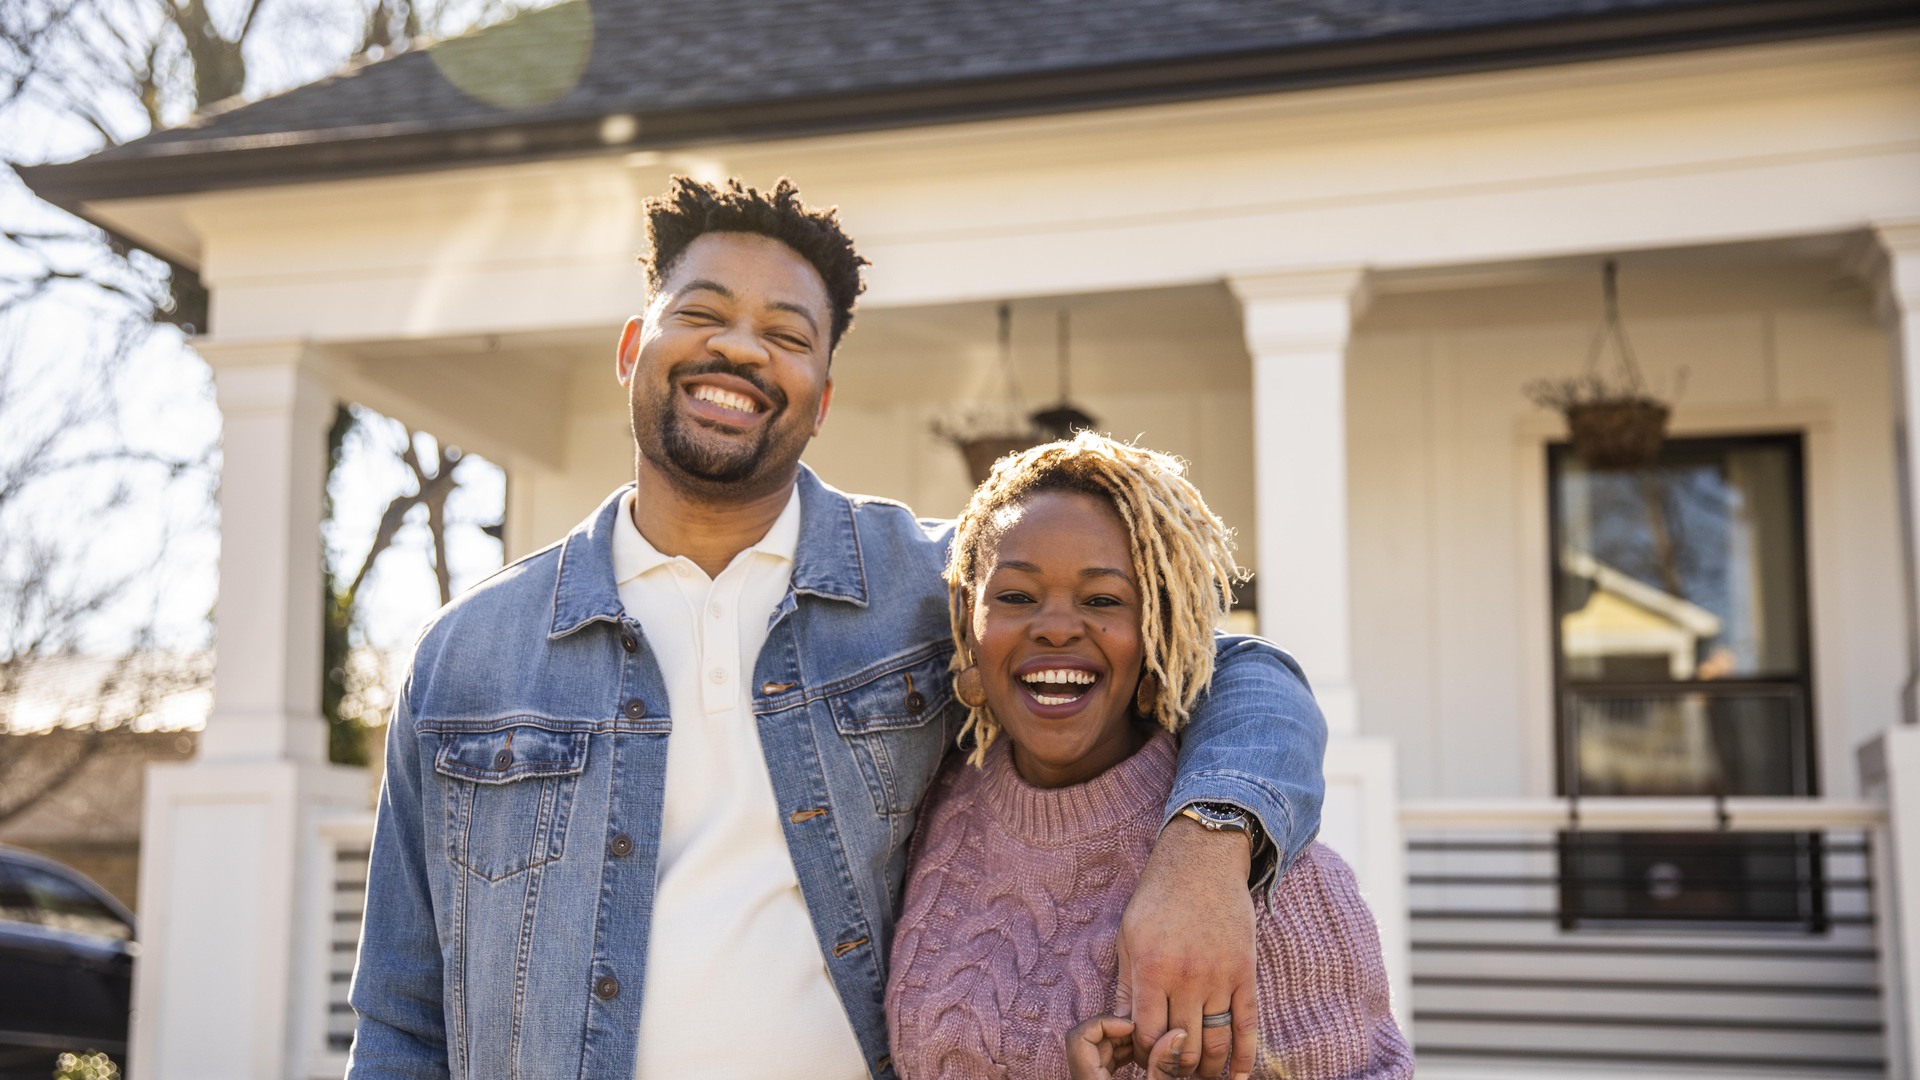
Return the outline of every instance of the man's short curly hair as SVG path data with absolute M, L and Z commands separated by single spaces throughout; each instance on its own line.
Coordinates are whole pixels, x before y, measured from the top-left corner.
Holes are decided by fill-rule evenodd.
M 647 199 L 644 205 L 651 252 L 641 257 L 650 287 L 655 293 L 689 245 L 701 235 L 712 232 L 740 232 L 761 234 L 784 243 L 808 261 L 820 275 L 833 309 L 829 349 L 835 348 L 852 322 L 855 303 L 865 286 L 859 269 L 868 263 L 839 224 L 836 207 L 813 209 L 802 203 L 797 187 L 785 176 L 779 179 L 771 191 L 763 193 L 732 177 L 719 187 L 675 174 L 665 194 Z
M 1000 459 L 959 516 L 944 575 L 949 588 L 951 630 L 957 651 L 951 666 L 956 673 L 974 663 L 969 643 L 967 605 L 990 567 L 988 558 L 1008 517 L 1004 512 L 1043 492 L 1082 492 L 1111 503 L 1128 535 L 1135 577 L 1141 596 L 1145 673 L 1155 676 L 1161 689 L 1151 719 L 1168 731 L 1179 731 L 1212 677 L 1215 648 L 1213 633 L 1230 611 L 1234 583 L 1245 578 L 1234 558 L 1231 531 L 1208 507 L 1178 458 L 1082 430 L 1069 440 L 1045 444 Z M 1000 729 L 990 708 L 971 708 L 960 738 L 972 737 L 971 761 L 978 765 Z

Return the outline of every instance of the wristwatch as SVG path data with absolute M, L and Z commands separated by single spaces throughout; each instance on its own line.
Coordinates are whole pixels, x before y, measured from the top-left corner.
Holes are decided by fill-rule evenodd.
M 1197 801 L 1188 804 L 1179 811 L 1179 815 L 1192 819 L 1211 832 L 1231 831 L 1246 834 L 1254 850 L 1260 849 L 1261 834 L 1258 822 L 1239 806 L 1227 803 Z
M 1196 801 L 1183 806 L 1177 816 L 1189 818 L 1211 832 L 1237 832 L 1248 836 L 1250 851 L 1249 887 L 1262 897 L 1266 897 L 1279 872 L 1278 853 L 1255 817 L 1239 806 L 1231 803 Z

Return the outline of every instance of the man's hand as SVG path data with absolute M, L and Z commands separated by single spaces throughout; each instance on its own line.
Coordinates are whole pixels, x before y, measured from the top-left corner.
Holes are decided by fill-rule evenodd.
M 1131 1017 L 1134 1060 L 1146 1060 L 1169 1029 L 1200 1032 L 1199 1046 L 1190 1038 L 1179 1051 L 1173 1075 L 1217 1077 L 1231 1057 L 1232 1077 L 1241 1080 L 1253 1069 L 1258 1029 L 1254 971 L 1254 907 L 1247 883 L 1251 858 L 1250 842 L 1244 834 L 1210 831 L 1186 817 L 1176 817 L 1160 835 L 1122 920 L 1118 945 L 1117 1014 Z M 1203 1014 L 1232 1012 L 1231 1027 L 1202 1028 Z
M 1133 1022 L 1114 1016 L 1088 1018 L 1066 1034 L 1066 1056 L 1070 1080 L 1111 1080 L 1116 1070 L 1137 1060 L 1131 1037 L 1134 1031 Z M 1166 1033 L 1154 1046 L 1146 1062 L 1146 1069 L 1152 1080 L 1178 1075 L 1176 1062 L 1186 1040 L 1185 1030 L 1176 1029 Z

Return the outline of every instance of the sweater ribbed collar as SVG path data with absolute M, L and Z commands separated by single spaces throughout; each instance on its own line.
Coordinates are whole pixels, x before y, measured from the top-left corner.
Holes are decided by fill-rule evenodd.
M 1003 735 L 989 748 L 983 763 L 982 793 L 1003 827 L 1036 846 L 1056 847 L 1075 843 L 1137 819 L 1142 813 L 1158 813 L 1171 790 L 1178 748 L 1172 735 L 1158 730 L 1136 753 L 1086 783 L 1057 788 L 1039 788 L 1022 779 L 1012 761 L 1009 740 Z

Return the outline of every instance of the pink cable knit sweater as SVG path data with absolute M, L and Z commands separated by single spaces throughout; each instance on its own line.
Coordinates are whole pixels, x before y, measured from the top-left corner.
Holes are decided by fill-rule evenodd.
M 1175 771 L 1175 740 L 1160 732 L 1132 757 L 1086 784 L 1056 789 L 1034 788 L 1017 775 L 1004 737 L 991 748 L 982 769 L 951 760 L 931 791 L 913 843 L 904 908 L 894 942 L 886 1001 L 893 1061 L 904 1080 L 946 1078 L 1064 1079 L 1064 1033 L 1081 1019 L 1113 1011 L 1119 921 L 1150 851 Z M 1256 951 L 1262 1037 L 1254 1076 L 1294 1080 L 1399 1080 L 1413 1075 L 1413 1057 L 1388 1009 L 1388 989 L 1376 930 L 1346 863 L 1316 843 L 1284 874 L 1270 909 L 1258 915 Z M 1121 1077 L 1144 1075 L 1131 1065 Z

